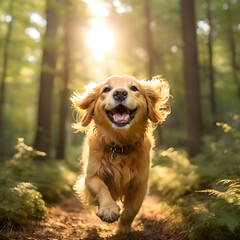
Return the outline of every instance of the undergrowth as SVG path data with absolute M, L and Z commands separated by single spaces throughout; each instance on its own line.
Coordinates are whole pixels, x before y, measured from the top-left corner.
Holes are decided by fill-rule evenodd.
M 42 220 L 46 217 L 47 209 L 43 200 L 40 192 L 38 192 L 36 187 L 32 184 L 28 182 L 21 182 L 13 184 L 10 188 L 10 185 L 6 186 L 0 186 L 0 223 L 4 224 L 4 222 L 10 220 L 16 222 L 24 223 L 30 220 Z
M 194 160 L 201 166 L 199 173 L 200 177 L 211 189 L 202 190 L 201 193 L 208 193 L 209 198 L 208 209 L 208 213 L 201 216 L 200 221 L 197 222 L 192 229 L 193 239 L 206 239 L 202 237 L 204 232 L 212 232 L 214 228 L 219 230 L 217 235 L 207 239 L 217 240 L 220 239 L 240 239 L 240 181 L 239 177 L 240 173 L 240 132 L 239 117 L 234 115 L 232 125 L 236 125 L 233 127 L 226 123 L 217 123 L 217 126 L 221 128 L 223 132 L 220 138 L 214 142 L 206 144 L 203 153 Z
M 177 151 L 172 148 L 170 148 L 165 151 L 159 151 L 157 156 L 154 160 L 154 164 L 151 170 L 150 185 L 151 191 L 155 193 L 159 193 L 163 196 L 167 197 L 170 201 L 174 200 L 187 192 L 189 192 L 197 188 L 198 184 L 198 176 L 196 172 L 197 167 L 190 163 L 185 152 L 181 152 Z
M 209 205 L 208 213 L 201 216 L 196 224 L 192 228 L 190 232 L 191 239 L 197 240 L 200 239 L 210 239 L 217 240 L 221 239 L 225 240 L 232 239 L 230 240 L 240 239 L 240 179 L 229 180 L 225 179 L 218 182 L 222 187 L 226 185 L 227 187 L 222 191 L 214 189 L 211 190 L 209 189 L 201 191 L 207 193 L 213 198 Z
M 183 214 L 190 223 L 191 226 L 188 232 L 188 239 L 195 240 L 230 240 L 240 239 L 240 163 L 240 125 L 239 116 L 234 116 L 231 125 L 224 123 L 217 123 L 219 131 L 214 135 L 204 137 L 204 143 L 201 154 L 190 160 L 184 152 L 176 151 L 171 148 L 165 151 L 159 152 L 154 162 L 154 166 L 151 172 L 150 181 L 150 187 L 152 192 L 156 192 L 165 197 L 164 199 L 174 207 L 177 206 L 181 209 Z
M 2 224 L 7 221 L 11 221 L 19 223 L 24 223 L 30 220 L 41 220 L 46 217 L 47 211 L 46 203 L 50 203 L 61 199 L 72 192 L 72 187 L 76 179 L 76 173 L 69 169 L 67 161 L 61 161 L 53 160 L 41 161 L 33 160 L 38 156 L 44 155 L 44 153 L 40 152 L 25 144 L 23 139 L 20 138 L 16 147 L 17 151 L 13 158 L 5 162 L 0 169 L 0 220 Z
M 205 143 L 202 150 L 202 153 L 200 154 L 192 160 L 194 164 L 200 166 L 198 169 L 198 174 L 201 179 L 201 182 L 204 182 L 212 187 L 220 180 L 226 178 L 231 178 L 235 176 L 240 176 L 240 134 L 239 117 L 234 115 L 234 120 L 232 124 L 237 126 L 235 128 L 226 123 L 217 123 L 217 125 L 221 130 L 220 134 L 214 137 L 206 136 L 204 140 Z
M 210 207 L 211 211 L 211 215 L 209 215 L 209 217 L 215 219 L 218 224 L 221 225 L 226 225 L 233 233 L 239 227 L 240 221 L 240 178 L 232 180 L 227 179 L 219 181 L 218 183 L 224 186 L 224 185 L 228 187 L 225 190 L 221 191 L 213 189 L 214 190 L 205 190 L 201 192 L 205 192 L 214 197 L 214 202 Z

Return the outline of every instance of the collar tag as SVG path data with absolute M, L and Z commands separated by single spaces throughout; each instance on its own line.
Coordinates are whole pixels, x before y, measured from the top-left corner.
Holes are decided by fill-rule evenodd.
M 112 161 L 115 161 L 116 155 L 117 154 L 116 151 L 116 147 L 111 147 L 112 154 L 111 155 Z

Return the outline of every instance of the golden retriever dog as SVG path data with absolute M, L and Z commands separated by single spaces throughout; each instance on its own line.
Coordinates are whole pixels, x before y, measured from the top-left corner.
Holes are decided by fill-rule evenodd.
M 123 76 L 111 76 L 103 82 L 88 89 L 85 95 L 80 95 L 76 93 L 71 98 L 74 108 L 78 111 L 76 123 L 73 126 L 78 130 L 87 129 L 87 134 L 83 148 L 83 162 L 85 162 L 85 170 L 83 175 L 75 186 L 76 191 L 80 194 L 81 199 L 86 201 L 90 204 L 96 204 L 98 208 L 97 216 L 103 221 L 110 223 L 117 221 L 119 217 L 119 232 L 127 234 L 130 230 L 131 224 L 142 204 L 145 195 L 147 191 L 147 185 L 152 152 L 154 144 L 154 139 L 152 135 L 153 123 L 163 122 L 169 112 L 166 104 L 169 97 L 169 85 L 159 77 L 155 77 L 150 81 L 139 81 L 130 76 L 125 75 Z M 116 202 L 122 201 L 122 212 Z

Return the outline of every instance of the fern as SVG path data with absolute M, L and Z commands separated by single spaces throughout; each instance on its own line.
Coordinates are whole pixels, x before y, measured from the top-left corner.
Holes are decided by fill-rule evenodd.
M 218 184 L 222 184 L 222 186 L 227 186 L 226 190 L 222 191 L 216 190 L 215 189 L 211 190 L 204 190 L 200 192 L 204 192 L 210 195 L 214 197 L 213 203 L 211 205 L 209 211 L 210 209 L 209 219 L 208 217 L 207 222 L 210 219 L 221 226 L 226 226 L 233 234 L 237 232 L 239 230 L 240 224 L 240 179 L 238 178 L 236 179 L 225 179 L 218 182 Z
M 194 163 L 198 165 L 198 172 L 202 186 L 207 185 L 213 188 L 201 191 L 207 193 L 211 198 L 205 198 L 205 205 L 208 211 L 202 212 L 198 222 L 193 227 L 191 231 L 192 239 L 208 239 L 217 240 L 240 239 L 240 177 L 239 179 L 240 171 L 240 133 L 239 126 L 240 128 L 239 116 L 236 115 L 232 117 L 234 121 L 230 125 L 226 123 L 217 123 L 217 125 L 221 131 L 217 138 L 209 137 L 205 137 L 205 142 L 202 153 L 193 160 Z M 219 180 L 219 177 L 224 178 L 223 180 Z

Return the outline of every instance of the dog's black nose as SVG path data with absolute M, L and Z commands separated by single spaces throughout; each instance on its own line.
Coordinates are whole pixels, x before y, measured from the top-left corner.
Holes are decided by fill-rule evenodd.
M 113 98 L 118 101 L 122 101 L 127 98 L 128 92 L 126 90 L 122 89 L 119 89 L 115 90 L 113 94 Z

